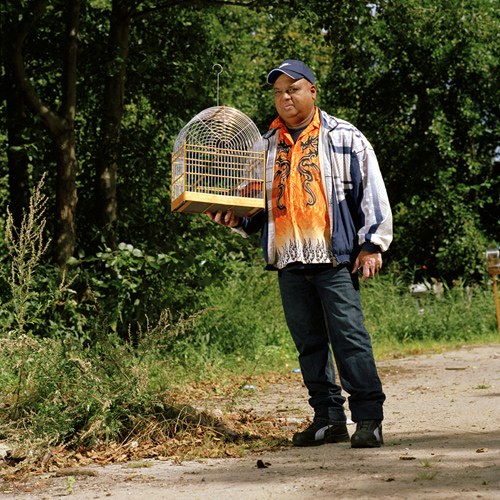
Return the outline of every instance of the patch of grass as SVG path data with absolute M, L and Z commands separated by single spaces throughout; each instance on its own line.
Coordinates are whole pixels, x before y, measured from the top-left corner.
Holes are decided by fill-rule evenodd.
M 430 468 L 434 467 L 436 463 L 440 462 L 440 459 L 429 460 L 427 459 L 422 459 L 424 460 L 419 460 L 421 467 L 426 468 Z
M 217 378 L 228 369 L 232 373 L 264 373 L 277 370 L 283 373 L 298 366 L 297 354 L 286 325 L 279 295 L 276 273 L 262 270 L 261 262 L 248 266 L 244 272 L 235 273 L 234 278 L 204 290 L 206 312 L 199 319 L 194 332 L 185 343 L 178 343 L 173 357 L 178 360 L 189 359 L 186 364 L 181 360 L 178 366 L 188 377 L 209 380 Z M 409 283 L 402 277 L 392 273 L 386 273 L 361 284 L 361 290 L 365 324 L 371 336 L 376 359 L 386 359 L 452 350 L 466 344 L 499 343 L 493 291 L 487 283 L 468 288 L 459 283 L 450 288 L 445 286 L 443 295 L 432 294 L 416 300 L 409 291 Z
M 484 380 L 483 383 L 478 385 L 478 386 L 475 387 L 475 389 L 488 389 L 492 386 L 486 384 Z
M 149 462 L 141 462 L 133 461 L 126 464 L 125 465 L 126 468 L 147 468 L 153 466 L 153 463 Z
M 74 493 L 72 486 L 75 482 L 76 481 L 74 477 L 73 476 L 69 476 L 66 481 L 68 495 Z
M 426 472 L 420 473 L 414 480 L 414 481 L 423 480 L 430 480 L 434 479 L 437 473 L 435 471 L 431 473 Z

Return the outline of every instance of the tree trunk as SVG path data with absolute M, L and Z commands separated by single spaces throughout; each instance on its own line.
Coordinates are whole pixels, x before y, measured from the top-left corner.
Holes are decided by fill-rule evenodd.
M 56 231 L 54 237 L 54 246 L 53 250 L 54 260 L 60 267 L 65 268 L 67 259 L 73 255 L 76 241 L 76 211 L 77 199 L 76 176 L 78 168 L 75 146 L 75 137 L 73 127 L 67 131 L 67 132 L 56 139 L 57 176 L 56 179 L 56 220 L 55 218 Z
M 128 54 L 130 33 L 130 2 L 126 0 L 113 0 L 111 18 L 108 49 L 110 57 L 108 72 L 105 84 L 103 102 L 100 146 L 96 162 L 96 181 L 95 202 L 97 210 L 97 220 L 99 229 L 103 232 L 107 246 L 113 250 L 117 248 L 116 222 L 117 218 L 117 197 L 116 188 L 117 166 L 120 153 L 120 134 L 124 105 L 125 77 Z
M 62 126 L 58 128 L 58 135 L 54 134 L 54 141 L 56 148 L 57 167 L 56 188 L 56 230 L 54 240 L 54 260 L 60 267 L 65 268 L 67 259 L 73 255 L 76 241 L 76 216 L 77 194 L 76 179 L 78 168 L 78 164 L 76 156 L 74 122 L 76 114 L 77 55 L 79 18 L 81 0 L 74 0 L 68 3 L 68 9 L 66 15 L 66 34 L 62 81 L 62 104 L 61 108 Z
M 54 260 L 61 267 L 66 267 L 66 260 L 73 255 L 76 238 L 76 209 L 77 195 L 76 184 L 77 162 L 75 148 L 74 123 L 76 112 L 76 72 L 79 16 L 81 0 L 73 0 L 67 3 L 65 23 L 65 39 L 63 45 L 63 56 L 61 106 L 57 114 L 43 103 L 32 84 L 26 72 L 22 54 L 22 47 L 27 35 L 42 16 L 49 2 L 45 0 L 40 0 L 33 3 L 30 11 L 26 13 L 21 22 L 11 32 L 12 39 L 7 52 L 8 62 L 18 90 L 24 101 L 33 113 L 41 117 L 53 142 L 56 151 L 57 165 L 56 190 L 56 210 L 54 238 Z

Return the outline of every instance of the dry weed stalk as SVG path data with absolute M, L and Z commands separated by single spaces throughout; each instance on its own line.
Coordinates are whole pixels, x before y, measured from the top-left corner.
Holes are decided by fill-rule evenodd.
M 33 273 L 41 257 L 48 248 L 49 241 L 44 242 L 43 237 L 46 223 L 45 216 L 47 197 L 42 193 L 45 177 L 45 173 L 34 190 L 30 200 L 28 212 L 24 214 L 20 229 L 15 227 L 12 213 L 7 208 L 7 219 L 5 233 L 5 239 L 11 259 L 11 265 L 10 280 L 3 276 L 9 284 L 12 292 L 12 305 L 18 332 L 24 332 L 26 324 L 30 318 L 26 318 L 27 306 L 30 299 Z

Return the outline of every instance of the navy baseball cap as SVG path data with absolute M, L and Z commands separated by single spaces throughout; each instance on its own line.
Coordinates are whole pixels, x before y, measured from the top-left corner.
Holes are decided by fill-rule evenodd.
M 311 71 L 302 61 L 294 60 L 285 60 L 279 67 L 273 70 L 269 73 L 267 77 L 267 83 L 272 84 L 282 75 L 280 74 L 285 74 L 290 77 L 294 79 L 299 79 L 306 78 L 311 84 L 315 85 L 315 79 Z

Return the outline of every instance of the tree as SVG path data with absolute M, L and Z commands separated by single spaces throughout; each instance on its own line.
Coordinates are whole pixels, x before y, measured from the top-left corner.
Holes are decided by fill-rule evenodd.
M 43 101 L 33 84 L 27 72 L 23 57 L 23 44 L 36 24 L 44 14 L 49 4 L 48 0 L 36 0 L 23 13 L 22 19 L 18 22 L 13 15 L 7 27 L 6 62 L 15 81 L 17 89 L 26 104 L 34 114 L 41 118 L 51 138 L 55 152 L 57 169 L 54 247 L 54 260 L 60 267 L 65 267 L 67 259 L 73 254 L 76 238 L 76 229 L 75 225 L 77 196 L 76 187 L 77 160 L 76 156 L 74 123 L 76 114 L 76 79 L 79 15 L 81 0 L 67 2 L 63 23 L 62 64 L 60 108 L 56 111 Z
M 95 198 L 98 215 L 98 227 L 103 233 L 108 247 L 116 250 L 117 240 L 116 230 L 117 210 L 117 169 L 119 153 L 121 146 L 120 139 L 125 98 L 126 70 L 128 62 L 131 28 L 133 23 L 150 16 L 165 16 L 168 11 L 177 12 L 181 8 L 197 7 L 202 6 L 204 11 L 213 6 L 218 8 L 233 5 L 248 7 L 252 6 L 252 2 L 225 1 L 211 0 L 200 3 L 196 0 L 179 0 L 170 2 L 166 4 L 152 4 L 148 2 L 135 2 L 131 0 L 112 0 L 108 46 L 107 50 L 108 60 L 103 100 L 100 143 L 96 161 L 96 194 Z
M 130 25 L 135 3 L 129 0 L 113 0 L 110 18 L 110 24 L 108 46 L 106 51 L 108 59 L 102 103 L 101 126 L 101 137 L 96 158 L 96 182 L 95 203 L 98 216 L 98 228 L 103 232 L 107 246 L 113 250 L 117 249 L 116 232 L 117 204 L 116 185 L 117 167 L 120 149 L 120 135 L 124 110 L 125 88 L 125 78 L 130 38 Z
M 56 153 L 57 174 L 55 242 L 54 255 L 56 263 L 63 267 L 68 257 L 73 254 L 76 240 L 76 174 L 78 165 L 75 147 L 76 89 L 78 33 L 81 1 L 69 3 L 64 8 L 65 2 L 51 4 L 46 0 L 36 0 L 26 6 L 13 3 L 7 6 L 10 20 L 6 24 L 10 42 L 6 48 L 6 59 L 14 77 L 20 94 L 32 112 L 41 117 L 53 142 Z M 151 15 L 165 15 L 165 11 L 193 6 L 202 6 L 205 10 L 211 6 L 222 7 L 229 5 L 251 6 L 251 2 L 180 0 L 158 5 L 149 1 L 135 2 L 128 0 L 112 0 L 109 16 L 109 31 L 107 46 L 103 93 L 101 99 L 100 135 L 97 148 L 93 153 L 95 160 L 95 186 L 94 211 L 97 215 L 97 226 L 103 234 L 107 247 L 116 249 L 117 194 L 116 189 L 117 169 L 121 147 L 120 138 L 125 101 L 126 70 L 130 40 L 130 28 L 133 23 Z M 42 17 L 47 20 L 46 11 L 50 4 L 50 13 L 67 10 L 64 22 L 66 33 L 62 51 L 66 54 L 62 64 L 61 108 L 54 112 L 55 100 L 51 105 L 46 103 L 29 77 L 23 55 L 23 49 L 27 36 L 35 31 L 36 24 Z M 109 2 L 94 2 L 90 7 L 106 12 Z M 58 34 L 62 34 L 61 26 L 51 24 Z M 16 21 L 21 14 L 22 20 Z
M 451 280 L 463 275 L 476 277 L 483 268 L 483 251 L 488 242 L 497 240 L 499 211 L 496 201 L 499 189 L 498 175 L 493 172 L 498 166 L 498 147 L 500 131 L 499 87 L 493 84 L 499 77 L 500 39 L 498 35 L 500 13 L 495 2 L 488 0 L 471 0 L 457 4 L 448 0 L 391 0 L 367 4 L 351 18 L 353 28 L 348 35 L 348 43 L 343 42 L 334 26 L 334 16 L 318 14 L 325 24 L 329 41 L 336 46 L 338 58 L 330 74 L 328 100 L 341 116 L 352 120 L 373 143 L 382 167 L 394 209 L 396 237 L 390 253 L 399 264 L 426 268 Z

